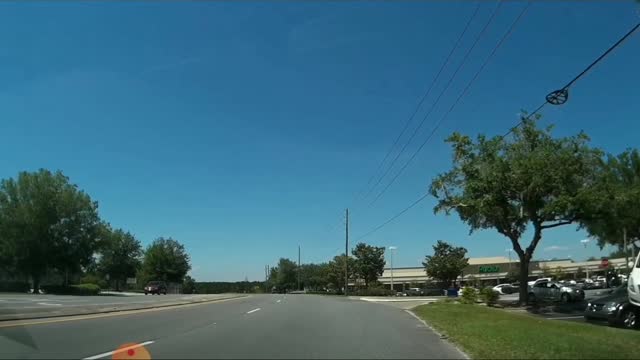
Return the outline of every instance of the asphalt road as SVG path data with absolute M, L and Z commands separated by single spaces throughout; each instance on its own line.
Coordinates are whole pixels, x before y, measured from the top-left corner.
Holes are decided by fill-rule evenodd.
M 223 294 L 201 295 L 158 295 L 116 296 L 75 296 L 53 295 L 42 295 L 7 293 L 0 293 L 0 320 L 23 319 L 55 316 L 84 314 L 162 306 L 185 303 L 205 301 L 238 295 Z
M 55 322 L 6 327 L 0 322 L 0 358 L 112 358 L 110 352 L 127 343 L 143 343 L 153 359 L 162 358 L 459 358 L 463 355 L 403 309 L 359 300 L 328 296 L 300 295 L 256 295 L 244 298 L 132 314 L 67 321 L 58 318 Z

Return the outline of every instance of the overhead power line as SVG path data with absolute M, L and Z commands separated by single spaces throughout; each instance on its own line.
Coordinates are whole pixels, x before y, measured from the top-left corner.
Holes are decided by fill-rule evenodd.
M 457 49 L 458 49 L 462 39 L 467 32 L 473 20 L 475 19 L 480 7 L 480 1 L 478 1 L 474 11 L 471 16 L 467 21 L 462 31 L 458 37 L 432 81 L 418 103 L 413 112 L 404 124 L 403 128 L 394 141 L 375 171 L 369 179 L 365 187 L 359 192 L 354 201 L 357 201 L 359 197 L 363 194 L 366 188 L 371 184 L 373 180 L 383 167 L 383 166 L 408 128 L 409 124 L 412 122 L 422 105 L 433 89 L 440 77 L 443 71 L 449 63 L 452 56 Z M 383 175 L 376 184 L 372 186 L 364 197 L 366 198 L 379 183 L 384 175 Z
M 539 107 L 513 127 L 501 137 L 506 137 L 518 127 L 522 125 L 525 121 L 529 119 L 540 110 L 548 103 L 556 105 L 564 104 L 568 99 L 568 89 L 578 80 L 582 77 L 616 48 L 620 45 L 636 31 L 640 28 L 640 22 L 634 26 L 618 40 L 591 63 L 563 87 L 561 89 L 554 91 L 547 95 L 546 101 L 539 106 Z
M 438 121 L 435 126 L 425 139 L 408 160 L 400 169 L 387 185 L 383 189 L 370 203 L 371 206 L 379 199 L 396 180 L 411 163 L 429 141 L 441 125 L 447 118 L 467 92 L 495 54 L 512 32 L 531 4 L 531 1 L 529 1 L 512 23 L 508 29 L 476 72 L 472 79 L 468 82 L 463 90 L 443 116 Z
M 414 130 L 399 152 L 388 166 L 384 173 L 379 177 L 377 181 L 365 196 L 365 198 L 374 190 L 389 173 L 397 161 L 421 129 L 427 119 L 439 102 L 442 97 L 452 84 L 461 68 L 465 65 L 470 55 L 490 25 L 492 24 L 495 17 L 503 2 L 500 0 L 485 24 L 474 40 L 471 46 L 464 55 L 462 60 L 449 79 L 444 89 L 439 94 L 435 101 L 431 106 L 419 124 Z M 369 207 L 377 200 L 378 196 L 375 200 L 369 203 Z
M 425 193 L 423 196 L 418 199 L 398 213 L 380 225 L 366 233 L 358 238 L 357 239 L 356 241 L 358 241 L 382 228 L 396 219 L 425 199 L 429 194 L 430 193 Z
M 619 40 L 600 56 L 589 65 L 577 76 L 561 89 L 566 89 L 572 85 L 594 67 L 599 62 L 631 35 L 640 27 L 640 23 L 638 23 Z M 360 240 L 374 233 L 393 221 L 424 200 L 429 195 L 426 193 L 411 204 L 389 219 L 380 225 L 374 228 L 358 238 Z M 547 100 L 538 107 L 526 117 L 513 127 L 501 137 L 505 137 L 508 135 L 518 127 L 522 125 L 526 119 L 529 119 L 540 111 L 549 101 L 549 96 L 547 96 Z M 521 17 L 522 13 L 518 16 Z

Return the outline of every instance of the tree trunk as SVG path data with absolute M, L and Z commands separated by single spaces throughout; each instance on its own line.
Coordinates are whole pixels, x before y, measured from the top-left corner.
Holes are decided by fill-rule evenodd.
M 32 274 L 33 286 L 33 293 L 35 294 L 39 294 L 40 284 L 40 276 L 36 274 Z
M 64 286 L 68 286 L 69 284 L 69 272 L 68 268 L 65 268 L 65 275 L 64 282 Z
M 528 285 L 528 279 L 529 267 L 530 259 L 526 256 L 522 256 L 524 257 L 520 257 L 520 263 L 519 286 L 519 305 L 523 306 L 528 304 L 528 293 L 529 292 Z

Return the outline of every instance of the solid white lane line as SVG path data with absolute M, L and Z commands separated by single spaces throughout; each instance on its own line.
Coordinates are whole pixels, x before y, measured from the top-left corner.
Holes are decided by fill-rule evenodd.
M 247 312 L 247 314 L 250 314 L 258 311 L 262 309 L 261 308 L 257 308 L 252 310 Z
M 278 301 L 277 299 L 277 303 L 280 303 L 281 302 L 280 298 Z
M 52 306 L 62 306 L 62 304 L 50 303 L 41 302 L 36 304 L 39 304 L 37 305 Z
M 130 349 L 133 349 L 144 346 L 154 343 L 154 341 L 147 341 L 127 347 L 104 353 L 84 358 L 83 360 L 93 360 L 98 359 L 109 356 L 117 352 L 122 352 L 126 351 Z

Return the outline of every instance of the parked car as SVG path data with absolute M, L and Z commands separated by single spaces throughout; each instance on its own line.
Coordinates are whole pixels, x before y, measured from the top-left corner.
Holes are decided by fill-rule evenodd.
M 144 287 L 144 291 L 145 295 L 150 294 L 158 294 L 158 295 L 162 294 L 166 295 L 167 293 L 167 289 L 166 284 L 162 281 L 151 281 Z
M 511 294 L 515 292 L 517 292 L 518 289 L 513 287 L 511 284 L 500 284 L 493 287 L 493 290 L 499 293 L 500 294 Z
M 631 329 L 637 329 L 640 324 L 637 318 L 637 314 L 633 306 L 629 302 L 626 284 L 618 287 L 610 294 L 592 300 L 588 303 L 584 313 L 585 320 L 607 320 L 610 326 L 619 326 Z
M 528 281 L 528 285 L 531 286 L 533 286 L 541 282 L 545 282 L 550 281 L 553 279 L 546 277 L 548 278 L 540 278 L 533 281 Z
M 635 259 L 631 261 L 629 261 L 628 266 L 632 269 L 628 277 L 628 281 L 627 285 L 628 295 L 630 303 L 635 306 L 636 311 L 640 312 L 640 252 Z M 634 242 L 634 244 L 639 245 Z
M 405 291 L 406 296 L 420 296 L 424 295 L 423 290 L 419 288 L 410 288 Z
M 606 281 L 600 280 L 595 280 L 593 283 L 593 289 L 602 289 L 606 287 Z
M 577 286 L 578 286 L 584 290 L 590 290 L 595 288 L 593 281 L 592 281 L 589 279 L 585 280 L 580 280 L 577 282 Z
M 530 301 L 559 301 L 565 303 L 584 300 L 585 294 L 583 290 L 575 286 L 563 285 L 557 282 L 551 281 L 541 281 L 529 288 L 529 297 Z

